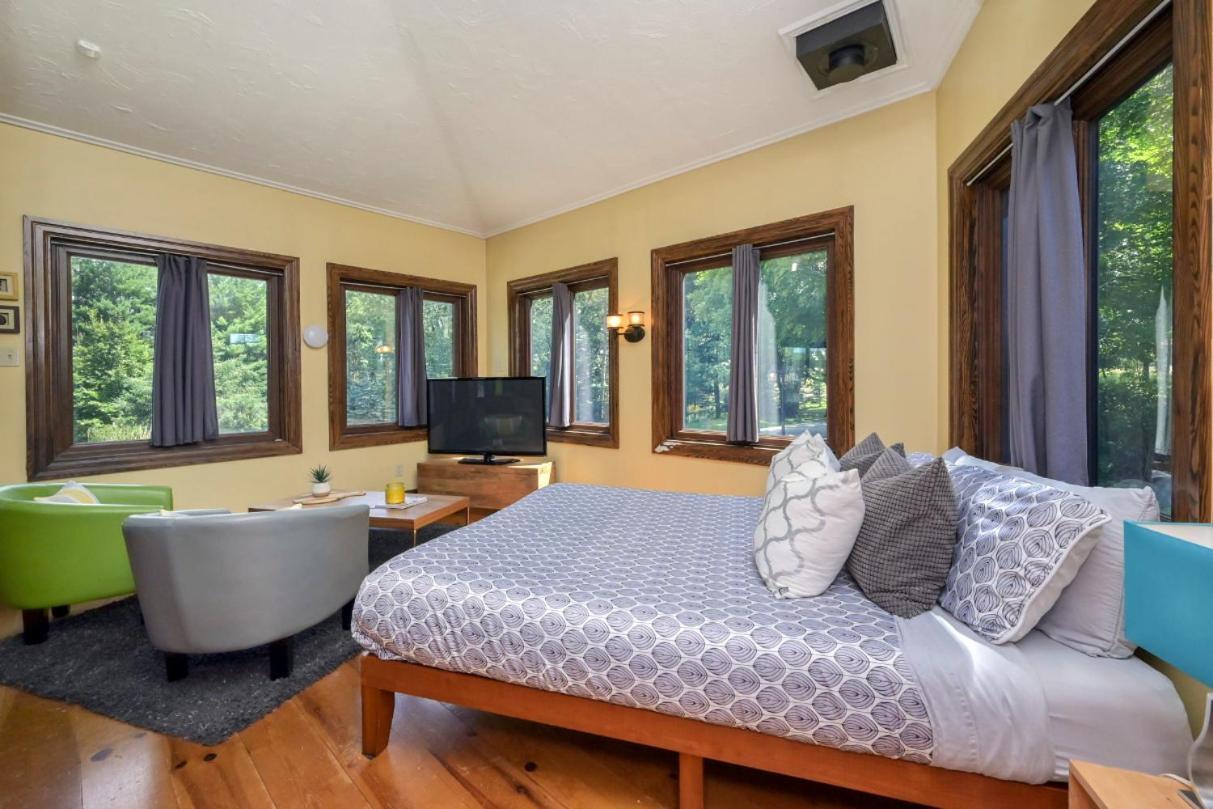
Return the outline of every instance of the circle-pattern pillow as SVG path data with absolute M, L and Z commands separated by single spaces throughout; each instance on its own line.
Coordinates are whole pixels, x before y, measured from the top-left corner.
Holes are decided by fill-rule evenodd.
M 957 486 L 960 505 L 959 538 L 940 603 L 949 613 L 995 643 L 1015 642 L 1025 636 L 1054 604 L 1090 553 L 1097 535 L 1092 531 L 1110 519 L 1104 511 L 1081 496 L 999 473 L 987 473 L 965 483 L 986 479 L 970 494 L 959 497 L 963 484 Z

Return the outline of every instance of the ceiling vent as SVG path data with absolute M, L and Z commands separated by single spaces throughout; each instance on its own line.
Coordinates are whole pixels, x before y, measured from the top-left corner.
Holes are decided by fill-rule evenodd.
M 816 87 L 820 90 L 857 79 L 862 76 L 894 65 L 897 61 L 896 49 L 883 2 L 875 2 L 798 34 L 795 38 L 796 56 Z

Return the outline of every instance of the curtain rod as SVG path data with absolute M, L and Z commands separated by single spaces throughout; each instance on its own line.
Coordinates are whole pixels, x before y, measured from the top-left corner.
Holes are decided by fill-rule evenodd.
M 1059 97 L 1052 102 L 1053 106 L 1062 103 L 1088 82 L 1091 78 L 1122 50 L 1148 25 L 1171 4 L 1173 0 L 1164 0 L 1136 25 L 1087 71 Z M 969 179 L 965 183 L 965 187 L 971 187 L 994 168 L 1012 149 L 1013 145 L 1009 144 Z
M 831 232 L 813 236 L 794 239 L 768 244 L 760 245 L 759 250 L 769 249 L 801 243 L 810 242 L 823 239 L 832 238 L 836 235 Z M 705 261 L 716 258 L 731 257 L 732 253 L 731 251 L 686 259 L 675 262 L 666 262 L 665 267 L 675 267 L 690 263 Z

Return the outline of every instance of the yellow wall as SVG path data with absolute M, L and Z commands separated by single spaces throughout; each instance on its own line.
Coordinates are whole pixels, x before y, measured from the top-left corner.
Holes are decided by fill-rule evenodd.
M 485 301 L 485 243 L 481 239 L 15 127 L 0 125 L 0 270 L 22 273 L 22 214 L 296 256 L 300 258 L 302 324 L 326 323 L 325 263 L 331 261 L 477 283 L 479 301 Z M 101 477 L 97 480 L 156 482 L 172 485 L 178 506 L 219 506 L 242 510 L 253 501 L 279 497 L 307 488 L 306 470 L 311 464 L 326 463 L 333 468 L 336 486 L 379 488 L 402 463 L 405 481 L 413 481 L 416 461 L 425 456 L 425 443 L 328 452 L 326 351 L 304 347 L 302 360 L 304 455 L 152 470 Z M 0 367 L 0 482 L 25 480 L 24 367 Z M 481 357 L 486 352 L 487 313 L 482 302 L 478 314 Z M 23 345 L 24 336 L 0 335 L 0 346 Z
M 490 321 L 490 371 L 503 373 L 508 369 L 505 287 L 507 280 L 614 256 L 619 258 L 619 302 L 621 309 L 650 309 L 650 251 L 656 247 L 848 205 L 855 207 L 856 419 L 859 436 L 874 429 L 913 448 L 934 449 L 940 442 L 935 415 L 940 404 L 934 359 L 937 340 L 934 96 L 927 94 L 488 239 L 487 255 Z M 651 342 L 619 343 L 621 444 L 618 450 L 551 444 L 559 478 L 616 485 L 744 494 L 759 493 L 767 470 L 758 466 L 655 455 L 651 451 L 650 391 Z

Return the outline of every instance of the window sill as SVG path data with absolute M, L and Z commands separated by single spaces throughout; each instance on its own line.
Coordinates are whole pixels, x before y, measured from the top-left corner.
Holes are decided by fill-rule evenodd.
M 658 454 L 768 466 L 774 456 L 785 446 L 787 442 L 751 445 L 741 445 L 728 443 L 721 438 L 709 437 L 683 437 L 668 438 L 654 446 L 653 453 Z
M 31 481 L 90 476 L 150 469 L 165 468 L 296 454 L 303 452 L 301 446 L 264 434 L 223 437 L 203 445 L 191 445 L 169 448 L 156 448 L 144 442 L 121 442 L 87 445 L 74 445 L 58 453 L 43 466 L 29 469 L 29 477 Z
M 614 425 L 602 425 L 574 424 L 567 428 L 547 428 L 546 433 L 548 442 L 568 443 L 617 449 L 619 447 L 618 432 Z
M 401 427 L 393 425 L 368 425 L 357 427 L 348 427 L 343 431 L 330 434 L 330 450 L 337 450 L 363 448 L 403 443 L 426 441 L 428 437 L 428 429 L 424 427 Z

